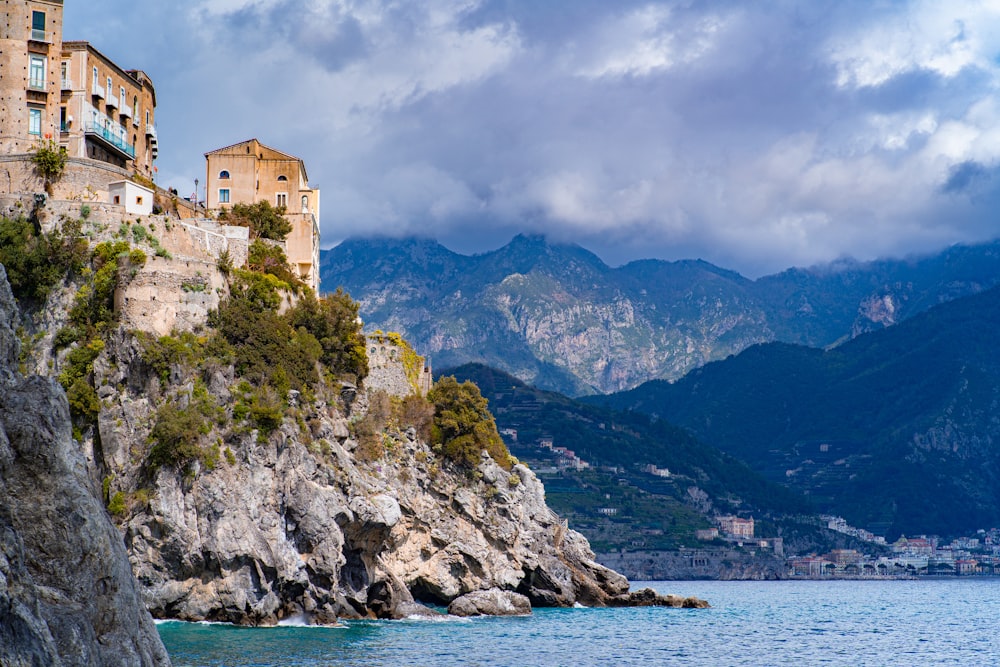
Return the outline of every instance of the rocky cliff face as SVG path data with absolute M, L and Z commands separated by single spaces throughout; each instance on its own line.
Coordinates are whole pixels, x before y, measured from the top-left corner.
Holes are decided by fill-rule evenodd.
M 167 388 L 144 368 L 134 340 L 124 334 L 108 346 L 96 369 L 100 386 L 129 388 L 121 392 L 101 391 L 106 403 L 100 420 L 101 464 L 115 475 L 108 494 L 121 491 L 128 501 L 123 520 L 129 554 L 149 609 L 158 617 L 270 625 L 287 616 L 306 615 L 312 622 L 331 622 L 343 617 L 399 617 L 424 611 L 417 601 L 446 604 L 469 592 L 493 589 L 519 592 L 537 606 L 628 604 L 628 580 L 596 563 L 585 539 L 565 525 L 545 504 L 543 487 L 530 470 L 517 464 L 509 473 L 485 455 L 473 471 L 450 467 L 410 430 L 387 430 L 381 454 L 372 455 L 352 437 L 350 427 L 367 409 L 364 395 L 345 401 L 335 396 L 293 406 L 279 429 L 264 439 L 256 431 L 228 434 L 223 444 L 233 454 L 210 469 L 161 469 L 150 477 L 141 464 L 156 396 L 184 390 L 186 379 L 179 368 Z M 206 383 L 215 397 L 225 403 L 232 380 L 227 368 Z
M 148 612 L 144 608 L 119 534 L 112 524 L 89 482 L 85 462 L 71 438 L 68 405 L 63 391 L 52 381 L 38 377 L 22 378 L 17 374 L 18 342 L 13 328 L 18 314 L 3 269 L 0 265 L 0 664 L 6 666 L 35 665 L 165 665 L 170 663 Z

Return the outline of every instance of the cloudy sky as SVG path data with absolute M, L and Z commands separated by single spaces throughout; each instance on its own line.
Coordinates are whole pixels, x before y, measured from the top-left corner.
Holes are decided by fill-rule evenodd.
M 360 235 L 429 236 L 462 253 L 498 248 L 520 231 L 581 243 L 613 265 L 645 256 L 672 259 L 698 257 L 752 275 L 849 256 L 861 259 L 908 254 L 1000 236 L 1000 1 L 828 0 L 775 1 L 483 0 L 104 0 L 99 11 L 81 0 L 66 1 L 65 38 L 87 39 L 122 66 L 146 70 L 158 88 L 159 183 L 190 194 L 197 176 L 204 182 L 204 152 L 252 137 L 305 159 L 312 185 L 321 188 L 323 247 Z

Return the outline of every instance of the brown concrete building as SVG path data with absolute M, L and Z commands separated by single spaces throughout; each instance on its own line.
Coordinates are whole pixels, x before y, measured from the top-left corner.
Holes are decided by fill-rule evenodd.
M 7 154 L 27 153 L 45 137 L 59 138 L 60 85 L 59 74 L 62 44 L 62 0 L 5 0 L 2 5 L 4 15 L 0 21 L 0 153 Z
M 150 77 L 140 70 L 124 70 L 87 42 L 72 41 L 63 43 L 60 77 L 62 100 L 60 112 L 60 142 L 67 147 L 70 156 L 101 160 L 151 178 L 153 171 L 153 162 L 158 154 L 158 141 L 154 120 L 156 97 Z
M 320 191 L 310 187 L 304 163 L 301 159 L 266 146 L 254 138 L 246 141 L 206 153 L 206 207 L 212 211 L 219 211 L 237 203 L 248 204 L 266 201 L 275 207 L 285 207 L 285 216 L 292 225 L 292 230 L 286 240 L 285 250 L 290 264 L 304 282 L 318 292 L 319 287 L 320 211 Z
M 124 70 L 85 41 L 63 42 L 63 0 L 2 0 L 3 19 L 0 23 L 0 155 L 28 154 L 43 140 L 52 139 L 66 147 L 70 157 L 98 160 L 147 177 L 151 177 L 158 146 L 154 122 L 155 90 L 148 76 L 139 70 Z

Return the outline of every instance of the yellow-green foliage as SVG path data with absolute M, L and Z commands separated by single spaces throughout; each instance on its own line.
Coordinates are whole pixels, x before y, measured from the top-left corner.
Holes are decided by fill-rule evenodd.
M 108 510 L 112 515 L 119 516 L 124 515 L 126 511 L 125 497 L 122 491 L 117 491 L 109 501 L 107 506 Z
M 398 332 L 388 332 L 383 335 L 400 350 L 401 359 L 400 359 L 409 382 L 414 391 L 419 392 L 419 379 L 425 366 L 425 359 L 416 353 L 408 342 Z
M 498 433 L 494 419 L 488 408 L 488 402 L 481 394 L 477 386 L 469 381 L 460 384 L 453 376 L 439 379 L 427 396 L 435 407 L 435 412 L 431 438 L 434 451 L 446 458 L 465 466 L 472 467 L 478 465 L 481 451 L 485 450 L 499 465 L 508 470 L 513 466 L 513 460 Z

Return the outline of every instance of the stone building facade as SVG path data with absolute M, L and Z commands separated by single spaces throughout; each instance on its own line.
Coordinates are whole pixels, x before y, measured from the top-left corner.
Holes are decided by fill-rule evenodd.
M 63 43 L 60 76 L 62 99 L 60 110 L 60 141 L 73 157 L 86 157 L 110 163 L 150 178 L 153 174 L 153 162 L 158 155 L 158 140 L 154 119 L 156 101 L 155 90 L 148 75 L 140 70 L 124 70 L 84 40 Z
M 0 22 L 0 154 L 26 156 L 42 142 L 53 139 L 66 148 L 70 157 L 94 159 L 149 178 L 153 173 L 153 162 L 157 156 L 158 144 L 154 122 L 155 92 L 150 77 L 140 70 L 124 70 L 85 41 L 63 41 L 63 0 L 2 0 L 3 16 Z
M 237 203 L 248 204 L 266 201 L 273 206 L 285 208 L 285 216 L 293 226 L 285 242 L 285 252 L 292 267 L 300 278 L 318 293 L 319 287 L 320 214 L 320 190 L 309 186 L 308 177 L 303 160 L 264 145 L 255 138 L 206 153 L 206 206 L 211 211 L 220 211 Z
M 28 153 L 46 134 L 51 138 L 58 138 L 61 95 L 59 75 L 62 58 L 62 0 L 5 0 L 0 4 L 3 8 L 3 16 L 0 22 L 0 154 Z

